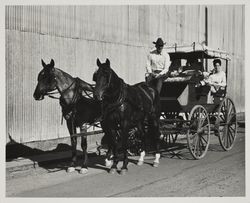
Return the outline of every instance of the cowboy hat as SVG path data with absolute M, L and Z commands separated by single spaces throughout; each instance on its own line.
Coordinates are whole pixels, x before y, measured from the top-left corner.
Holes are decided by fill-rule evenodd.
M 161 46 L 163 46 L 167 43 L 163 42 L 162 38 L 158 38 L 156 42 L 153 42 L 153 44 Z

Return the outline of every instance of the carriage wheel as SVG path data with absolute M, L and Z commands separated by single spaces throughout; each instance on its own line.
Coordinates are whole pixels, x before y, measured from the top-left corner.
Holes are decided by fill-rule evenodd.
M 215 129 L 215 134 L 218 135 L 219 141 L 222 148 L 226 151 L 230 150 L 232 148 L 236 138 L 237 132 L 237 127 L 236 110 L 234 104 L 230 98 L 224 98 L 224 99 L 221 103 L 218 110 L 218 116 L 216 120 Z
M 200 159 L 204 157 L 208 149 L 210 138 L 210 123 L 208 114 L 206 110 L 203 106 L 199 105 L 195 105 L 197 106 L 194 106 L 189 115 L 190 126 L 187 132 L 187 141 L 189 150 L 194 158 L 196 159 Z

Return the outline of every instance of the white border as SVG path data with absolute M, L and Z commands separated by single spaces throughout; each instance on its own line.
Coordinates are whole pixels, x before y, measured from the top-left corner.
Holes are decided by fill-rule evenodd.
M 164 1 L 160 0 L 98 0 L 86 0 L 82 1 L 78 0 L 55 0 L 51 1 L 47 0 L 40 1 L 28 0 L 1 0 L 0 5 L 0 52 L 1 56 L 0 65 L 0 84 L 1 92 L 0 109 L 1 120 L 0 124 L 1 134 L 1 142 L 0 153 L 1 159 L 0 163 L 1 169 L 0 174 L 0 202 L 32 202 L 36 201 L 43 202 L 48 201 L 59 202 L 67 202 L 71 201 L 76 202 L 81 202 L 85 201 L 92 202 L 121 202 L 133 201 L 150 202 L 156 200 L 159 202 L 184 202 L 210 202 L 214 202 L 241 203 L 250 202 L 249 193 L 249 156 L 250 152 L 248 135 L 249 129 L 248 125 L 249 121 L 248 115 L 250 98 L 249 97 L 249 93 L 245 92 L 246 130 L 245 135 L 246 145 L 245 149 L 246 161 L 246 189 L 245 187 L 246 197 L 238 197 L 194 198 L 190 197 L 186 198 L 140 198 L 140 200 L 137 198 L 75 198 L 52 198 L 54 199 L 46 198 L 5 198 L 5 148 L 6 127 L 5 120 L 6 116 L 5 103 L 5 5 L 111 5 L 125 5 L 130 4 L 143 5 L 147 4 L 152 5 L 166 4 L 171 5 L 196 5 L 200 4 L 205 5 L 235 4 L 236 5 L 245 4 L 245 67 L 246 79 L 245 90 L 250 85 L 247 81 L 250 72 L 249 59 L 249 17 L 249 5 L 250 1 L 246 0 L 174 0 L 168 0 Z

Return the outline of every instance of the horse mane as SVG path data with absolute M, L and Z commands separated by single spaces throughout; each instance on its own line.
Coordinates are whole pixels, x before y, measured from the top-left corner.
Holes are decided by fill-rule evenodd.
M 62 70 L 58 68 L 55 68 L 55 70 L 57 70 L 59 72 L 66 78 L 68 77 L 69 78 L 76 81 L 81 89 L 84 91 L 88 91 L 93 92 L 94 85 L 91 84 L 85 81 L 78 77 L 74 77 Z

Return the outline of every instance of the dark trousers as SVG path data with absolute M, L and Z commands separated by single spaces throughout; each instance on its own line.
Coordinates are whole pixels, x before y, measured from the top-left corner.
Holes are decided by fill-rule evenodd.
M 159 78 L 155 78 L 151 76 L 150 76 L 146 78 L 146 81 L 148 85 L 156 89 L 158 92 L 160 94 L 163 82 L 165 78 L 163 77 Z

